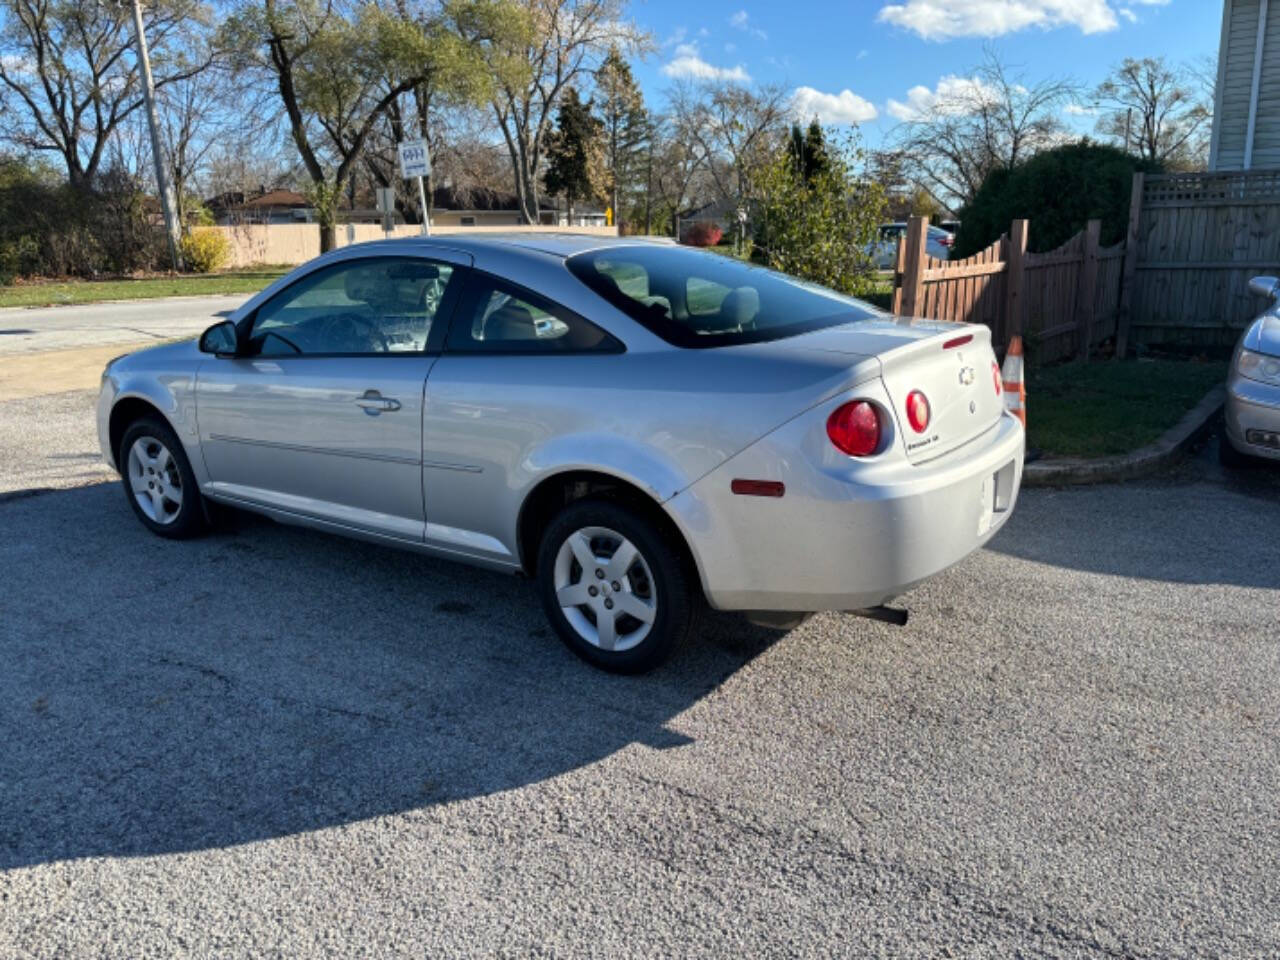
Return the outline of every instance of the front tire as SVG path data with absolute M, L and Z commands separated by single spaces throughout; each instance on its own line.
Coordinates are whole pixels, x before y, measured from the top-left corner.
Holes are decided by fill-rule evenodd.
M 186 539 L 203 533 L 206 527 L 201 497 L 193 471 L 177 436 L 167 424 L 154 417 L 144 417 L 132 423 L 125 431 L 117 456 L 125 495 L 136 516 L 153 533 L 167 538 Z
M 643 673 L 663 663 L 681 646 L 693 626 L 695 607 L 694 574 L 674 536 L 628 506 L 604 500 L 584 500 L 570 505 L 554 518 L 544 533 L 538 555 L 538 587 L 548 619 L 567 646 L 585 660 L 605 670 L 620 673 Z

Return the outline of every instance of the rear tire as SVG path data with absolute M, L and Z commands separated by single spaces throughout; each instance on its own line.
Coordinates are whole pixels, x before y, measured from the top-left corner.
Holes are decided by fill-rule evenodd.
M 651 670 L 670 658 L 686 639 L 693 626 L 696 608 L 696 576 L 673 535 L 633 508 L 611 501 L 588 499 L 571 504 L 553 519 L 542 536 L 537 563 L 538 588 L 548 619 L 566 645 L 585 661 L 610 672 L 634 674 Z
M 135 421 L 125 430 L 117 456 L 125 496 L 138 519 L 153 533 L 167 538 L 186 539 L 202 534 L 207 527 L 201 495 L 189 461 L 177 436 L 167 424 L 155 417 L 144 417 Z

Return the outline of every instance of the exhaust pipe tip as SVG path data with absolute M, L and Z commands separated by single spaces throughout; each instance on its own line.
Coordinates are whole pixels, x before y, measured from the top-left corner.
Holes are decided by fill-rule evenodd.
M 906 626 L 909 616 L 908 610 L 882 605 L 854 610 L 844 611 L 849 614 L 899 626 Z

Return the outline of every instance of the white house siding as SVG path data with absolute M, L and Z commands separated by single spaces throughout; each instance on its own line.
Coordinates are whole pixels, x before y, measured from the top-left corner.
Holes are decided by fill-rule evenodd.
M 1245 168 L 1251 99 L 1253 94 L 1260 8 L 1264 0 L 1225 0 L 1217 92 L 1213 122 L 1214 126 L 1210 168 L 1214 170 L 1240 170 Z M 1249 162 L 1250 169 L 1280 168 L 1280 0 L 1269 0 L 1264 31 L 1252 155 Z

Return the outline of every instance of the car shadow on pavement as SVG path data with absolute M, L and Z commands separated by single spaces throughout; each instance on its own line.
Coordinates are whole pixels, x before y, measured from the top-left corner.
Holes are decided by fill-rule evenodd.
M 1215 438 L 1187 459 L 1158 474 L 1125 483 L 1024 491 L 1006 528 L 990 542 L 987 549 L 1023 559 L 1088 572 L 1189 584 L 1217 584 L 1280 589 L 1280 488 L 1280 465 L 1262 464 L 1244 469 L 1227 469 L 1218 464 Z
M 614 677 L 592 669 L 568 653 L 546 625 L 532 585 L 516 578 L 288 527 L 236 513 L 208 538 L 177 543 L 149 535 L 135 520 L 114 483 L 6 499 L 0 511 L 0 731 L 0 869 L 89 856 L 147 855 L 225 846 L 347 823 L 536 783 L 586 765 L 636 743 L 662 750 L 690 742 L 670 722 L 782 635 L 718 615 L 673 663 L 645 677 Z

